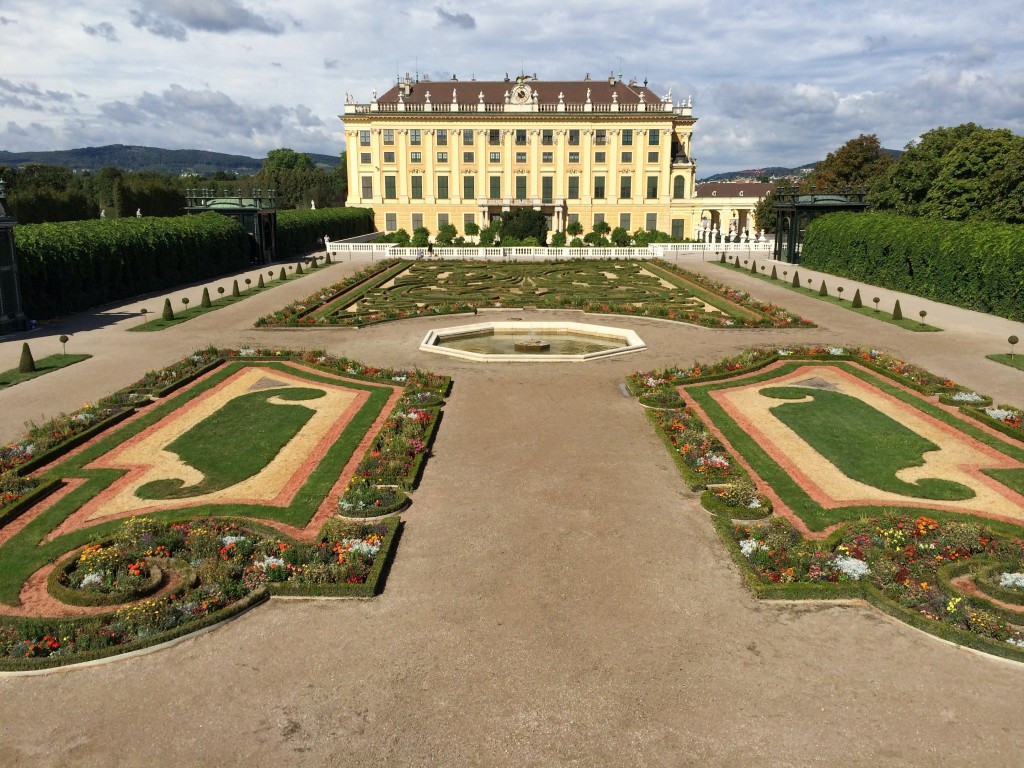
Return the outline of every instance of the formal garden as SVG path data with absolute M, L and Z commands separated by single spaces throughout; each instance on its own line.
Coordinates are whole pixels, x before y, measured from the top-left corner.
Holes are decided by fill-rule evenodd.
M 885 612 L 948 641 L 1024 661 L 1024 412 L 877 350 L 820 346 L 751 349 L 727 360 L 632 374 L 627 383 L 673 456 L 685 483 L 697 492 L 753 593 L 762 598 L 790 599 L 864 598 Z
M 778 306 L 758 301 L 748 294 L 660 260 L 647 262 L 610 260 L 533 263 L 456 261 L 413 261 L 387 260 L 375 263 L 350 278 L 259 319 L 258 327 L 334 325 L 357 327 L 412 317 L 474 312 L 482 308 L 578 309 L 588 312 L 659 318 L 717 328 L 733 328 L 811 326 L 810 322 Z
M 380 591 L 402 527 L 397 513 L 407 507 L 428 456 L 450 380 L 424 371 L 379 369 L 317 351 L 204 349 L 97 402 L 30 429 L 23 437 L 0 450 L 0 670 L 29 670 L 86 661 L 157 645 L 219 623 L 274 595 L 371 597 Z

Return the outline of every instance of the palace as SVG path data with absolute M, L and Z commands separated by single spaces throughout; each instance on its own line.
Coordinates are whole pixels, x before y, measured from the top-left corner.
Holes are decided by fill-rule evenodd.
M 550 232 L 563 231 L 570 222 L 579 221 L 586 233 L 599 221 L 633 232 L 640 229 L 665 231 L 677 238 L 695 238 L 703 216 L 726 222 L 741 215 L 732 209 L 705 214 L 704 203 L 695 196 L 696 165 L 691 153 L 691 134 L 695 122 L 690 101 L 674 104 L 670 92 L 661 98 L 645 85 L 611 76 L 605 80 L 545 81 L 526 75 L 500 81 L 418 81 L 407 76 L 384 94 L 360 105 L 347 95 L 343 117 L 348 161 L 348 206 L 373 207 L 378 231 L 428 229 L 433 236 L 442 224 L 454 224 L 461 234 L 469 223 L 482 227 L 516 207 L 529 207 L 544 213 Z M 757 199 L 746 199 L 751 210 Z

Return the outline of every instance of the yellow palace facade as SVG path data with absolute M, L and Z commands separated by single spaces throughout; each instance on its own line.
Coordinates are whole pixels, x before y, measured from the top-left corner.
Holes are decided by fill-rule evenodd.
M 432 235 L 447 222 L 464 235 L 468 222 L 482 227 L 516 207 L 530 207 L 545 214 L 550 232 L 563 231 L 570 222 L 579 221 L 586 233 L 600 220 L 629 231 L 658 229 L 679 237 L 693 237 L 701 222 L 702 205 L 695 197 L 695 164 L 690 151 L 694 119 L 690 103 L 673 104 L 671 93 L 661 98 L 644 85 L 617 79 L 543 82 L 527 75 L 501 81 L 415 81 L 407 76 L 384 94 L 362 105 L 346 97 L 344 125 L 348 163 L 348 206 L 373 207 L 378 231 L 426 227 Z

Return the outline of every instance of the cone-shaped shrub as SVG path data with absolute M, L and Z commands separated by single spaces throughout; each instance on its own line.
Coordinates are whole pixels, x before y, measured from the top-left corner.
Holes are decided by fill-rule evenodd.
M 903 319 L 902 313 L 899 300 L 897 299 L 895 303 L 892 315 L 892 320 L 899 320 Z
M 822 280 L 818 293 L 819 296 L 828 296 L 828 293 L 826 283 L 824 280 Z
M 240 292 L 238 283 L 237 279 L 233 281 L 232 292 L 232 296 L 236 297 L 240 297 Z
M 331 256 L 329 252 L 326 255 L 324 263 L 325 265 L 330 264 L 332 263 Z
M 296 270 L 296 274 L 303 274 L 303 267 L 301 262 L 300 261 L 297 265 Z
M 863 307 L 859 289 L 856 289 L 855 294 L 850 305 L 854 308 L 859 308 Z
M 19 373 L 31 373 L 36 371 L 36 365 L 30 349 L 28 343 L 24 341 L 19 364 Z
M 755 274 L 756 274 L 758 270 L 757 271 L 756 261 L 752 259 L 751 258 L 751 262 L 750 271 Z
M 720 255 L 720 262 L 722 263 L 726 263 L 726 257 L 724 252 L 723 251 Z
M 795 271 L 792 280 L 792 287 L 797 288 L 801 287 L 800 280 L 798 271 Z
M 777 280 L 777 274 L 776 267 L 777 266 L 773 265 L 772 270 L 770 276 L 772 280 Z
M 201 307 L 206 308 L 211 308 L 212 304 L 210 297 L 208 288 L 204 287 L 202 296 L 201 301 Z
M 257 284 L 257 288 L 261 289 L 265 287 L 265 283 L 262 274 L 260 274 Z
M 281 267 L 278 279 L 282 281 L 286 280 L 287 278 L 286 272 L 284 267 Z
M 162 319 L 166 321 L 170 321 L 175 319 L 171 303 L 169 298 L 166 298 L 162 313 Z

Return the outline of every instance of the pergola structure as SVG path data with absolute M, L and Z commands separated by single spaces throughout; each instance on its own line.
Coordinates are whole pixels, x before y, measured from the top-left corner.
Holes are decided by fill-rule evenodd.
M 784 187 L 780 185 L 776 190 L 776 196 L 773 208 L 777 218 L 774 259 L 793 263 L 799 263 L 805 231 L 810 222 L 824 214 L 845 211 L 861 212 L 866 209 L 866 189 L 852 190 L 848 187 L 844 188 L 839 192 L 801 194 L 795 185 Z
M 276 260 L 277 251 L 276 244 L 276 192 L 272 189 L 267 190 L 255 189 L 250 197 L 244 197 L 240 189 L 233 195 L 225 188 L 220 196 L 212 188 L 186 189 L 186 212 L 191 215 L 211 211 L 234 218 L 241 223 L 250 237 L 251 248 L 250 261 L 254 264 L 267 264 Z
M 0 334 L 24 331 L 28 323 L 22 308 L 14 243 L 14 227 L 17 222 L 16 217 L 7 214 L 3 205 L 6 198 L 5 184 L 0 179 Z

